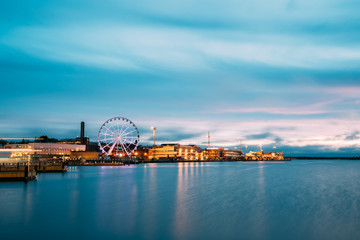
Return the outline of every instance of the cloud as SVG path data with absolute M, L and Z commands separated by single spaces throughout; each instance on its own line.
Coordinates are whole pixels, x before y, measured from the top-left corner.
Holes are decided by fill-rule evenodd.
M 165 119 L 158 119 L 154 125 L 158 126 L 157 136 L 161 137 L 163 134 L 167 136 L 173 133 L 166 133 L 168 130 L 176 128 L 185 133 L 192 133 L 197 135 L 187 139 L 183 142 L 198 144 L 207 145 L 207 134 L 210 130 L 211 142 L 211 146 L 221 146 L 225 147 L 238 145 L 241 139 L 244 145 L 277 145 L 297 147 L 316 146 L 322 146 L 327 149 L 332 149 L 332 151 L 336 151 L 341 148 L 348 147 L 360 147 L 360 142 L 357 140 L 344 140 L 349 135 L 343 134 L 349 131 L 349 128 L 356 130 L 360 128 L 360 123 L 358 120 L 342 119 L 321 119 L 281 120 L 277 119 L 273 120 L 254 120 L 249 121 L 245 120 L 214 120 L 200 121 L 196 118 L 192 119 L 190 118 L 174 119 L 169 118 Z M 148 130 L 149 139 L 151 139 L 151 131 Z M 140 120 L 140 124 L 145 123 Z
M 356 131 L 351 134 L 345 137 L 345 140 L 359 140 L 360 138 L 360 132 L 358 131 Z
M 246 139 L 253 140 L 264 139 L 269 138 L 275 136 L 271 133 L 267 132 L 266 133 L 254 134 L 250 135 L 246 135 L 245 138 Z
M 263 133 L 247 135 L 244 138 L 244 142 L 248 142 L 250 140 L 250 142 L 254 142 L 252 140 L 256 140 L 261 143 L 265 141 L 265 142 L 269 142 L 269 141 L 273 143 L 272 145 L 276 144 L 276 145 L 280 144 L 285 140 L 277 135 L 270 132 L 265 132 Z
M 334 94 L 341 95 L 349 97 L 355 97 L 359 99 L 360 97 L 359 95 L 360 91 L 360 86 L 340 86 L 336 87 L 328 88 L 327 91 Z
M 270 108 L 260 107 L 257 107 L 253 108 L 245 108 L 231 109 L 227 109 L 221 110 L 221 112 L 230 113 L 267 113 L 272 114 L 293 115 L 309 115 L 322 114 L 329 113 L 327 112 L 329 111 L 317 109 L 319 110 L 310 109 L 302 107 L 298 107 L 278 108 L 274 108 L 268 107 Z
M 318 145 L 295 146 L 277 145 L 277 151 L 282 151 L 286 157 L 305 157 L 303 156 L 310 157 L 350 157 L 359 156 L 359 150 L 355 147 L 346 147 L 337 149 L 329 148 L 328 146 Z M 264 150 L 267 151 L 272 151 L 271 146 L 263 146 Z
M 333 69 L 356 68 L 360 59 L 360 45 L 348 47 L 344 46 L 302 43 L 290 36 L 259 36 L 255 39 L 251 39 L 249 33 L 230 30 L 223 32 L 220 38 L 212 31 L 195 31 L 191 29 L 173 28 L 162 26 L 136 25 L 130 26 L 117 23 L 105 23 L 90 26 L 84 25 L 36 27 L 25 27 L 14 30 L 2 38 L 0 42 L 7 45 L 43 59 L 110 69 L 142 70 L 157 69 L 192 70 L 204 70 L 217 69 L 219 63 L 243 64 L 241 63 L 264 64 L 269 66 L 317 69 Z
M 177 130 L 171 129 L 163 129 L 165 130 L 161 130 L 158 134 L 157 141 L 162 142 L 182 142 L 192 140 L 197 138 L 203 134 L 199 133 L 193 133 L 179 130 L 178 128 Z M 152 139 L 151 136 L 148 140 L 149 141 L 153 140 Z

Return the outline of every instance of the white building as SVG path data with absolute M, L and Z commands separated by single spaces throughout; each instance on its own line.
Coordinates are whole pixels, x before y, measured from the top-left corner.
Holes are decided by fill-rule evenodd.
M 0 157 L 7 158 L 12 159 L 10 158 L 18 159 L 26 157 L 30 155 L 36 155 L 44 157 L 63 156 L 69 156 L 72 151 L 86 151 L 86 145 L 73 144 L 53 143 L 45 143 L 31 142 L 33 143 L 19 144 L 8 144 L 3 147 L 0 152 L 2 152 Z

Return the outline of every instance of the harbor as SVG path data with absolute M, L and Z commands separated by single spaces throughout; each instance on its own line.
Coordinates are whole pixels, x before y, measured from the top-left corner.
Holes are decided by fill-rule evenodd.
M 204 162 L 247 161 L 288 161 L 292 159 L 285 158 L 283 152 L 276 151 L 275 145 L 272 152 L 264 152 L 261 144 L 258 145 L 256 151 L 248 151 L 248 146 L 239 141 L 239 146 L 227 147 L 215 147 L 210 144 L 210 132 L 208 132 L 207 139 L 207 147 L 190 144 L 186 145 L 178 143 L 166 143 L 156 144 L 156 127 L 151 127 L 153 134 L 153 145 L 140 145 L 140 134 L 135 124 L 127 118 L 119 117 L 115 117 L 108 120 L 101 125 L 98 135 L 98 142 L 91 142 L 89 137 L 85 137 L 85 122 L 81 122 L 80 127 L 80 137 L 60 140 L 44 135 L 34 139 L 28 138 L 18 139 L 22 141 L 9 142 L 3 139 L 0 146 L 0 181 L 26 181 L 36 180 L 37 173 L 49 173 L 58 172 L 67 173 L 67 166 L 124 166 L 134 164 L 159 163 Z M 245 152 L 242 150 L 245 146 Z

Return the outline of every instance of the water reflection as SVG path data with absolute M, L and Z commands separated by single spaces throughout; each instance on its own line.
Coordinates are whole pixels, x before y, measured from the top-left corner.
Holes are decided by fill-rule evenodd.
M 187 182 L 188 172 L 188 163 L 179 163 L 177 166 L 178 171 L 177 172 L 177 178 L 176 195 L 175 208 L 174 221 L 174 225 L 173 227 L 175 236 L 181 236 L 181 234 L 183 230 L 186 226 L 187 212 L 186 214 L 187 209 L 184 207 L 185 205 L 184 201 L 186 197 L 186 188 L 183 184 Z
M 25 219 L 25 224 L 29 224 L 32 218 L 33 211 L 32 207 L 33 203 L 33 193 L 32 189 L 30 189 L 29 185 L 25 183 L 24 186 L 24 192 L 23 190 L 24 195 L 23 199 L 25 199 L 25 203 L 24 205 L 25 211 L 24 221 Z
M 258 184 L 256 194 L 256 198 L 254 199 L 256 206 L 254 214 L 254 221 L 256 221 L 252 224 L 254 227 L 252 233 L 255 239 L 265 239 L 266 237 L 266 213 L 267 211 L 266 206 L 265 185 L 265 179 L 264 170 L 265 166 L 261 161 L 258 165 Z

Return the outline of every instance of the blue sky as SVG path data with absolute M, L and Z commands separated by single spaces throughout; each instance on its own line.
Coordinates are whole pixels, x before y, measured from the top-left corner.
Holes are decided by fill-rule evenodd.
M 360 141 L 360 28 L 359 1 L 330 0 L 308 1 L 202 1 L 109 1 L 6 1 L 0 2 L 0 137 L 33 137 L 45 134 L 58 138 L 68 138 L 79 134 L 79 121 L 87 122 L 86 133 L 94 142 L 101 124 L 111 117 L 122 116 L 131 119 L 140 129 L 142 144 L 151 143 L 151 125 L 157 126 L 158 142 L 172 142 L 206 144 L 207 131 L 211 132 L 212 146 L 234 147 L 240 139 L 249 146 L 249 150 L 256 150 L 258 144 L 263 144 L 266 150 L 271 150 L 274 145 L 290 154 L 297 155 L 321 154 L 340 155 L 359 155 Z

